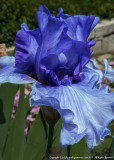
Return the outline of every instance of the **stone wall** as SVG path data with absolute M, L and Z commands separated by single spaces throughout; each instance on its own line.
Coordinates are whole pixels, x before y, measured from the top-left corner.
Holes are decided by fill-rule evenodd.
M 6 53 L 6 48 L 5 44 L 0 44 L 0 57 L 8 55 Z
M 110 20 L 104 20 L 99 23 L 95 28 L 90 35 L 89 40 L 93 40 L 92 39 L 96 41 L 96 44 L 93 48 L 94 54 L 102 54 L 110 52 L 114 53 L 114 19 Z
M 6 49 L 7 54 L 10 56 L 12 56 L 15 49 L 15 47 L 13 46 L 11 47 Z

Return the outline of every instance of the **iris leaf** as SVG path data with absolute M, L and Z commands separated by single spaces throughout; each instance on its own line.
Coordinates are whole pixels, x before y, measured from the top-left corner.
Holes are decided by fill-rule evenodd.
M 109 151 L 109 157 L 113 157 L 112 156 L 114 157 L 114 139 L 113 137 L 112 141 Z
M 0 153 L 0 160 L 2 160 L 1 151 Z
M 8 133 L 9 125 L 10 125 L 11 115 L 14 104 L 14 98 L 16 94 L 18 87 L 18 85 L 8 84 L 9 83 L 5 84 L 2 84 L 0 87 L 0 148 L 1 154 L 2 154 L 5 147 L 5 144 Z
M 70 154 L 71 158 L 72 156 L 75 157 L 81 157 L 77 159 L 80 160 L 82 160 L 81 156 L 82 158 L 83 156 L 83 160 L 88 159 L 89 160 L 90 158 L 89 157 L 90 153 L 88 152 L 91 151 L 87 148 L 86 143 L 84 138 L 77 143 L 71 146 Z
M 88 159 L 88 160 L 91 158 L 90 154 L 90 150 L 87 148 L 86 143 L 84 137 L 83 139 L 79 141 L 79 142 L 75 144 L 70 146 L 70 151 L 68 148 L 69 146 L 67 148 L 67 149 L 63 149 L 62 153 L 62 157 L 65 156 L 73 157 L 74 159 L 74 157 L 77 158 L 79 159 L 77 160 L 82 160 L 82 156 L 83 158 L 83 160 Z M 90 155 L 90 158 L 89 157 Z
M 55 123 L 53 134 L 52 145 L 50 149 L 48 147 L 47 158 L 47 159 L 51 159 L 48 157 L 60 157 L 61 156 L 62 148 L 60 146 L 60 136 L 62 125 L 62 119 L 60 118 L 56 124 Z
M 54 132 L 53 141 L 53 146 L 59 145 L 60 139 L 60 135 L 62 126 L 62 122 L 63 122 L 61 118 L 60 118 L 56 124 L 54 128 Z
M 25 106 L 24 102 L 25 104 L 24 93 L 24 85 L 20 85 L 20 95 L 18 109 L 14 120 L 13 121 L 10 132 L 8 138 L 6 145 L 5 151 L 4 160 L 22 160 L 23 156 L 24 145 L 25 141 L 24 135 L 24 131 L 25 123 L 24 125 L 25 117 Z
M 85 156 L 89 157 L 90 153 L 90 151 L 91 150 L 87 149 L 86 143 L 84 137 L 80 142 L 73 145 L 67 147 L 67 149 L 62 149 L 62 151 L 61 158 L 65 156 L 66 158 L 69 154 L 70 157 L 87 157 Z M 53 144 L 54 148 L 55 146 L 59 146 L 59 142 L 60 136 L 62 125 L 62 119 L 59 119 L 59 120 L 55 126 L 54 131 Z M 78 158 L 79 160 L 82 158 Z M 58 156 L 60 156 L 59 154 Z
M 32 127 L 28 136 L 28 140 L 26 146 L 24 154 L 24 160 L 42 160 L 46 152 L 47 142 L 47 140 L 44 126 L 42 120 L 41 109 L 40 112 L 37 116 L 35 121 Z

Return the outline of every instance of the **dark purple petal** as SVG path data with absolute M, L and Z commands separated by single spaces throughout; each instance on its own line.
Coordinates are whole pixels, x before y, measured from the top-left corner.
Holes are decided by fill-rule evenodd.
M 76 46 L 76 51 L 79 57 L 78 63 L 75 67 L 74 74 L 74 76 L 79 74 L 82 70 L 85 65 L 89 62 L 91 54 L 90 48 L 88 47 L 87 43 L 81 42 L 76 42 L 75 48 Z
M 45 5 L 41 5 L 38 7 L 38 11 L 44 12 L 49 15 L 51 15 L 51 14 L 48 9 Z
M 40 82 L 45 83 L 43 82 L 48 80 L 46 79 L 50 79 L 50 75 L 52 77 L 52 81 L 55 80 L 59 81 L 59 79 L 57 77 L 56 73 L 54 73 L 54 71 L 57 67 L 61 67 L 65 63 L 62 56 L 61 58 L 61 53 L 62 53 L 71 47 L 72 43 L 71 39 L 66 35 L 66 32 L 67 28 L 64 22 L 62 22 L 58 19 L 54 17 L 50 16 L 49 18 L 44 12 L 37 12 L 37 16 L 38 24 L 39 24 L 42 36 L 42 43 L 36 57 L 36 71 L 38 78 Z
M 59 19 L 60 17 L 63 13 L 63 9 L 61 8 L 59 8 L 59 12 L 57 16 Z
M 48 9 L 43 5 L 39 7 L 39 11 L 36 14 L 37 19 L 39 27 L 40 28 L 30 31 L 26 24 L 22 24 L 22 29 L 17 33 L 15 42 L 17 49 L 15 57 L 16 61 L 16 67 L 23 70 L 28 72 L 27 74 L 32 77 L 39 80 L 41 83 L 52 84 L 60 85 L 62 80 L 66 81 L 65 77 L 69 77 L 67 80 L 75 81 L 80 80 L 79 75 L 83 68 L 89 61 L 92 50 L 89 48 L 96 43 L 93 41 L 87 42 L 87 39 L 92 29 L 94 28 L 98 21 L 98 18 L 95 18 L 95 16 L 91 15 L 90 16 L 78 15 L 71 16 L 63 13 L 63 9 L 61 8 L 59 9 L 59 13 L 56 17 L 50 13 Z
M 17 68 L 22 69 L 26 71 L 34 71 L 35 59 L 36 53 L 40 42 L 39 37 L 39 29 L 29 30 L 26 24 L 22 24 L 22 29 L 19 31 L 18 32 L 15 39 L 15 43 L 17 50 L 15 56 L 15 63 Z
M 61 81 L 66 75 L 72 77 L 76 80 L 83 68 L 88 62 L 90 58 L 90 56 L 92 52 L 90 49 L 91 46 L 96 45 L 94 41 L 87 42 L 87 39 L 90 33 L 97 23 L 99 19 L 92 15 L 88 16 L 80 15 L 71 16 L 63 14 L 63 9 L 61 8 L 59 9 L 59 13 L 56 17 L 50 13 L 46 7 L 45 6 L 41 6 L 40 5 L 39 10 L 36 14 L 38 22 L 39 27 L 41 32 L 41 41 L 42 41 L 36 55 L 36 68 L 35 66 L 37 76 L 39 81 L 43 83 L 46 83 L 61 84 Z

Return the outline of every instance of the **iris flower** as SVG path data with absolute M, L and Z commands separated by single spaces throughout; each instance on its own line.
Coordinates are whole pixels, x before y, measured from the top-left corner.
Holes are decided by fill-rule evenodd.
M 22 29 L 17 33 L 15 40 L 15 44 L 17 49 L 15 57 L 11 57 L 7 56 L 0 58 L 0 83 L 8 82 L 18 84 L 33 83 L 32 90 L 30 96 L 30 100 L 31 106 L 46 105 L 55 108 L 59 113 L 63 119 L 63 123 L 60 136 L 60 145 L 63 147 L 79 142 L 84 136 L 88 147 L 90 148 L 99 144 L 104 140 L 104 137 L 110 134 L 110 130 L 106 128 L 110 122 L 114 119 L 114 92 L 108 93 L 107 87 L 102 86 L 102 82 L 104 78 L 107 78 L 111 83 L 114 79 L 114 71 L 112 67 L 108 64 L 107 60 L 104 60 L 105 64 L 105 70 L 100 71 L 96 67 L 93 60 L 91 60 L 91 54 L 92 52 L 91 47 L 95 45 L 95 41 L 87 41 L 89 35 L 98 22 L 99 18 L 92 15 L 88 16 L 82 15 L 77 15 L 71 16 L 67 14 L 64 14 L 62 9 L 60 8 L 57 16 L 52 15 L 49 11 L 45 6 L 40 6 L 38 11 L 36 15 L 39 27 L 31 31 L 24 22 L 21 26 Z

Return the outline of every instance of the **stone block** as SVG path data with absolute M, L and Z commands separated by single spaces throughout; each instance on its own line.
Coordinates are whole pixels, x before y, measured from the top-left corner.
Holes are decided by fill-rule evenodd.
M 8 55 L 6 53 L 6 48 L 5 44 L 0 44 L 0 57 Z
M 15 49 L 15 47 L 13 46 L 11 47 L 6 49 L 6 51 L 8 55 L 8 56 L 12 56 Z
M 114 53 L 114 34 L 111 35 L 103 38 L 103 49 L 102 47 L 103 52 L 112 52 L 113 51 Z
M 92 47 L 93 53 L 94 54 L 101 53 L 102 51 L 102 41 L 96 41 L 96 45 Z
M 99 23 L 94 29 L 91 34 L 90 33 L 89 39 L 93 39 L 98 40 L 99 39 L 100 41 L 103 37 L 114 33 L 114 19 L 110 20 L 104 20 Z

